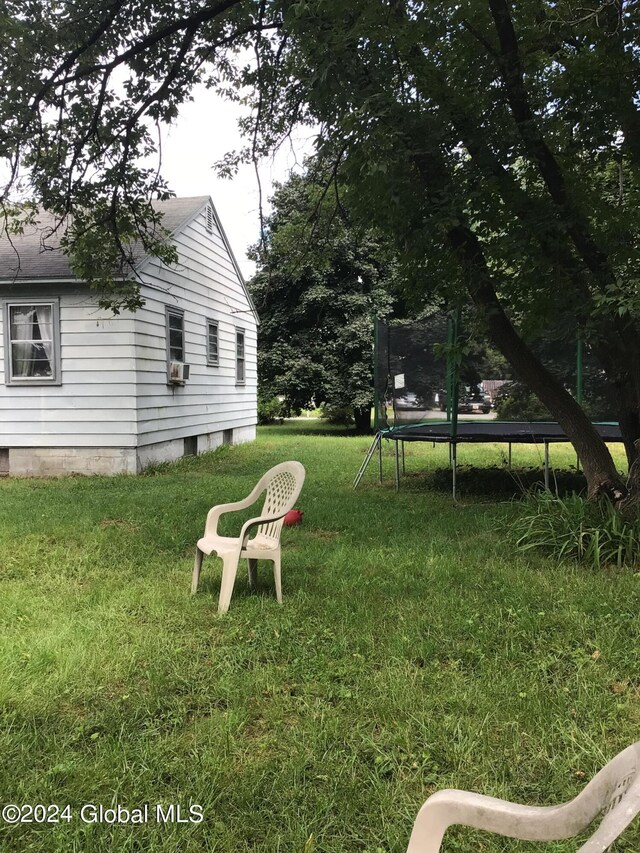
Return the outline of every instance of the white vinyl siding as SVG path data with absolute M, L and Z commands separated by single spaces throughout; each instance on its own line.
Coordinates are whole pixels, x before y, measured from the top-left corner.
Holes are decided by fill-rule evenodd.
M 201 214 L 183 229 L 177 240 L 179 263 L 171 269 L 151 261 L 142 269 L 144 306 L 135 314 L 136 336 L 138 442 L 142 446 L 153 443 L 255 425 L 257 420 L 257 328 L 252 309 L 221 235 L 215 223 L 211 234 L 207 229 L 207 214 L 204 206 Z M 166 385 L 165 309 L 177 308 L 184 312 L 184 360 L 190 367 L 189 379 L 182 386 L 170 387 Z M 242 316 L 245 338 L 245 385 L 236 385 L 236 327 L 238 316 Z M 215 371 L 211 369 L 209 337 L 211 323 L 217 323 L 218 360 Z
M 77 288 L 59 286 L 55 297 L 41 285 L 37 296 L 24 293 L 7 303 L 55 304 L 59 319 L 58 364 L 62 384 L 0 384 L 0 447 L 115 447 L 130 448 L 136 446 L 136 379 L 133 317 L 128 313 L 117 317 L 97 307 L 97 298 Z M 1 348 L 0 382 L 6 383 L 10 369 L 5 348 Z M 8 332 L 5 309 L 0 314 L 5 341 Z
M 129 449 L 226 430 L 253 427 L 257 422 L 256 325 L 254 314 L 229 252 L 214 220 L 212 233 L 207 231 L 206 206 L 176 237 L 180 260 L 172 269 L 150 260 L 140 270 L 145 305 L 134 314 L 123 312 L 119 317 L 98 308 L 97 298 L 81 285 L 25 285 L 7 302 L 28 301 L 34 304 L 59 302 L 59 365 L 62 384 L 5 385 L 8 367 L 0 346 L 0 448 L 122 448 L 123 454 Z M 183 361 L 191 366 L 189 379 L 182 385 L 167 385 L 167 312 L 183 313 Z M 241 317 L 244 329 L 246 381 L 244 386 L 236 385 L 236 324 Z M 214 371 L 209 364 L 208 323 L 218 323 L 218 365 Z M 0 311 L 0 334 L 6 334 L 5 311 Z

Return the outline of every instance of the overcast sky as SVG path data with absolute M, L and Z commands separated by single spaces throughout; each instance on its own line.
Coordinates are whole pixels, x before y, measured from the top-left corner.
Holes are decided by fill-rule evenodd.
M 221 99 L 201 86 L 194 91 L 194 101 L 184 105 L 175 124 L 163 132 L 162 155 L 162 173 L 172 190 L 179 196 L 210 195 L 240 266 L 247 279 L 255 269 L 246 256 L 247 247 L 257 242 L 259 235 L 259 195 L 257 178 L 253 166 L 243 166 L 236 177 L 229 179 L 220 179 L 212 166 L 229 151 L 243 147 L 236 122 L 242 113 L 242 107 Z M 286 180 L 288 175 L 312 149 L 310 137 L 302 135 L 296 139 L 294 152 L 290 147 L 279 152 L 272 161 L 263 163 L 260 170 L 263 200 L 266 206 L 274 182 Z

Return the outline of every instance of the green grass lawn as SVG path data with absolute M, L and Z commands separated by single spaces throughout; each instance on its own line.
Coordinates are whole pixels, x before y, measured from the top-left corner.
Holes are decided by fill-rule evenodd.
M 415 814 L 425 798 L 439 787 L 461 787 L 529 803 L 555 803 L 574 796 L 606 761 L 640 736 L 639 575 L 614 570 L 599 573 L 516 552 L 504 535 L 515 508 L 507 499 L 517 487 L 504 471 L 489 472 L 484 492 L 476 472 L 462 479 L 463 506 L 451 505 L 444 448 L 416 444 L 407 448 L 407 476 L 398 495 L 393 488 L 393 456 L 385 449 L 385 485 L 378 486 L 374 464 L 357 492 L 350 485 L 371 439 L 346 437 L 311 422 L 262 429 L 257 443 L 180 462 L 145 476 L 0 482 L 0 802 L 72 805 L 73 820 L 45 826 L 0 826 L 0 851 L 255 851 L 404 853 Z M 242 569 L 227 617 L 216 617 L 220 563 L 206 560 L 200 594 L 189 597 L 193 551 L 209 506 L 244 496 L 267 467 L 286 459 L 300 459 L 308 470 L 299 506 L 305 511 L 303 527 L 283 531 L 283 607 L 277 606 L 269 570 L 261 570 L 258 593 L 250 593 Z M 81 823 L 77 810 L 84 803 L 137 807 L 145 803 L 202 805 L 203 823 L 131 826 Z M 444 849 L 450 851 L 576 851 L 576 842 L 542 845 L 510 842 L 462 829 L 447 834 Z M 500 448 L 493 446 L 461 448 L 460 462 L 501 465 Z M 538 465 L 536 448 L 514 448 L 514 464 Z M 639 824 L 615 850 L 640 851 Z M 553 447 L 552 462 L 567 465 L 575 461 L 568 449 Z

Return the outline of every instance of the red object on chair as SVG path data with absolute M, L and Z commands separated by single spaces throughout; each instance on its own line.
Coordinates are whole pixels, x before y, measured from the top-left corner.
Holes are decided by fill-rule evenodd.
M 297 509 L 292 509 L 284 516 L 284 520 L 283 522 L 285 526 L 294 526 L 302 523 L 303 516 L 303 512 Z

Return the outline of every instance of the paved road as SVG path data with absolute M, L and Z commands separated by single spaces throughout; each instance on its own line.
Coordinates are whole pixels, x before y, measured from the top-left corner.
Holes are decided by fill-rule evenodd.
M 446 413 L 439 410 L 417 410 L 400 412 L 395 423 L 410 422 L 414 423 L 420 420 L 446 420 Z M 478 413 L 470 414 L 458 413 L 458 420 L 474 420 L 487 421 L 496 419 L 496 413 L 493 411 L 487 414 Z

